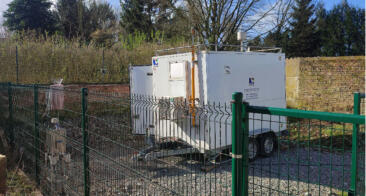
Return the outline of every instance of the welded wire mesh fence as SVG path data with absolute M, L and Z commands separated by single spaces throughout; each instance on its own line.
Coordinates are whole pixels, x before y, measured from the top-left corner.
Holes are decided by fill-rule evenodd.
M 233 190 L 234 195 L 359 195 L 364 195 L 364 166 L 365 161 L 364 154 L 364 149 L 365 131 L 365 116 L 320 112 L 253 106 L 236 102 L 233 107 L 242 108 L 239 113 L 233 113 L 233 120 L 237 115 L 241 116 L 239 123 L 236 127 L 243 127 L 244 137 L 238 140 L 244 142 L 243 151 L 244 160 L 237 159 L 243 167 L 243 175 L 239 176 L 234 183 L 239 185 L 243 183 L 249 188 L 240 189 Z M 245 153 L 251 159 L 256 156 L 263 156 L 247 164 Z M 267 129 L 281 131 L 273 133 L 269 132 L 263 133 Z M 353 156 L 357 153 L 357 160 L 353 161 Z M 360 151 L 355 153 L 354 146 Z M 359 127 L 357 133 L 354 126 Z M 276 147 L 275 151 L 269 150 Z
M 231 135 L 231 113 L 229 105 L 214 103 L 203 104 L 195 109 L 195 126 L 192 122 L 191 109 L 187 101 L 180 99 L 160 99 L 140 95 L 112 94 L 72 90 L 39 86 L 14 85 L 2 84 L 1 89 L 1 95 L 2 119 L 11 119 L 11 128 L 6 131 L 15 135 L 7 137 L 14 143 L 14 147 L 23 154 L 24 169 L 39 185 L 43 193 L 51 195 L 65 194 L 76 195 L 194 195 L 208 194 L 231 195 L 231 176 L 229 152 Z
M 26 173 L 35 180 L 45 195 L 237 195 L 239 189 L 245 187 L 248 195 L 312 195 L 343 194 L 352 188 L 352 168 L 353 120 L 362 118 L 360 116 L 329 113 L 321 113 L 326 119 L 305 115 L 300 110 L 288 115 L 292 110 L 283 109 L 282 113 L 275 113 L 269 108 L 259 109 L 248 105 L 247 115 L 239 116 L 238 120 L 246 125 L 246 130 L 240 124 L 238 132 L 232 132 L 232 128 L 237 127 L 232 104 L 215 102 L 197 104 L 194 109 L 188 100 L 177 98 L 160 99 L 150 96 L 89 92 L 85 89 L 78 91 L 65 89 L 61 87 L 53 87 L 0 84 L 0 126 L 6 130 L 8 139 L 16 151 L 22 154 L 22 160 Z M 364 195 L 364 125 L 360 126 L 357 136 L 357 172 L 355 188 L 357 195 Z M 251 160 L 246 164 L 247 159 Z
M 352 162 L 355 166 L 352 170 L 352 174 L 351 178 L 355 180 L 351 184 L 351 191 L 356 195 L 364 195 L 366 194 L 365 189 L 366 184 L 365 177 L 365 126 L 360 126 L 354 125 L 353 128 L 353 139 L 352 143 L 353 145 L 352 152 L 353 158 Z M 365 114 L 365 94 L 363 93 L 355 93 L 354 96 L 354 114 Z M 356 155 L 356 159 L 355 157 L 354 155 Z
M 91 174 L 90 191 L 94 194 L 108 193 L 114 195 L 120 193 L 131 195 L 190 195 L 211 194 L 231 195 L 230 180 L 229 156 L 228 152 L 230 135 L 218 135 L 222 133 L 230 133 L 230 108 L 226 105 L 206 104 L 195 108 L 196 126 L 192 124 L 192 116 L 189 110 L 189 103 L 180 99 L 158 99 L 154 97 L 135 95 L 128 97 L 102 94 L 90 92 L 88 94 L 87 131 L 89 138 L 88 146 L 90 159 L 90 165 L 89 169 Z M 199 132 L 198 128 L 205 129 L 207 132 Z
M 331 194 L 339 195 L 343 195 L 348 192 L 351 184 L 352 154 L 352 124 L 348 123 L 341 123 L 323 120 L 287 118 L 287 120 L 283 119 L 281 115 L 269 117 L 268 115 L 261 113 L 253 113 L 249 115 L 249 123 L 258 123 L 262 124 L 269 123 L 273 126 L 286 126 L 288 133 L 284 134 L 278 134 L 277 140 L 273 141 L 276 151 L 268 156 L 266 152 L 267 145 L 272 145 L 272 141 L 268 141 L 267 136 L 257 139 L 255 144 L 265 158 L 258 159 L 249 164 L 249 193 L 255 195 L 303 195 L 307 193 L 313 195 L 327 195 Z M 364 141 L 364 133 L 360 133 L 358 141 Z M 364 170 L 359 169 L 359 172 L 364 174 Z M 358 163 L 365 162 L 360 159 Z M 249 153 L 254 148 L 250 148 Z

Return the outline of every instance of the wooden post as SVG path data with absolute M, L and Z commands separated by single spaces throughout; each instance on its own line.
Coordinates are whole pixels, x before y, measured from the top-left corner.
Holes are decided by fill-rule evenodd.
M 1 155 L 0 153 L 0 195 L 5 195 L 6 193 L 7 188 L 6 184 L 6 180 L 7 174 L 6 175 L 7 164 L 7 160 L 5 155 Z
M 3 131 L 0 127 L 0 142 L 5 149 L 6 151 L 8 148 L 8 144 L 6 138 L 6 136 L 4 130 Z

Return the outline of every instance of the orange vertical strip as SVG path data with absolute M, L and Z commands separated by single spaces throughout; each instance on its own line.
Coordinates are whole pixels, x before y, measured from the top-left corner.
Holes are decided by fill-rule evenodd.
M 192 117 L 193 117 L 192 121 L 192 125 L 195 126 L 195 53 L 194 40 L 194 36 L 195 32 L 193 28 L 192 29 L 192 61 L 191 66 L 192 64 L 191 72 L 192 90 L 191 105 Z

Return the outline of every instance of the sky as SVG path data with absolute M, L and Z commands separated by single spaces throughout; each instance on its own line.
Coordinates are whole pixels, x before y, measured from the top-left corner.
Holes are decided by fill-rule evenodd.
M 341 0 L 322 0 L 325 6 L 325 8 L 329 10 L 333 8 L 333 7 L 343 1 Z M 365 8 L 365 0 L 347 0 L 350 5 L 360 8 Z
M 334 5 L 338 4 L 343 1 L 341 0 L 322 0 L 324 4 L 326 9 L 333 9 L 331 8 L 335 6 Z M 365 0 L 348 0 L 348 3 L 356 7 L 363 8 L 365 8 Z M 117 7 L 119 7 L 119 0 L 108 0 L 112 6 Z
M 3 16 L 2 18 L 3 13 L 8 7 L 7 5 L 13 0 L 0 0 L 0 24 L 4 23 L 3 22 Z M 343 1 L 341 0 L 316 0 L 318 1 L 322 1 L 324 4 L 326 9 L 331 9 L 336 5 Z M 365 8 L 365 0 L 347 0 L 349 4 L 359 8 Z M 109 2 L 116 10 L 120 10 L 120 8 L 119 4 L 120 0 L 103 0 Z M 51 0 L 54 1 L 56 0 Z

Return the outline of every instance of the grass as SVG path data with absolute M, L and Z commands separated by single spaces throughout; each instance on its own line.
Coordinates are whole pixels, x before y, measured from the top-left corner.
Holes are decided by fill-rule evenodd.
M 69 40 L 57 35 L 44 38 L 38 38 L 24 32 L 15 35 L 0 42 L 0 66 L 2 70 L 0 73 L 0 82 L 16 82 L 16 47 L 18 48 L 19 78 L 19 83 L 30 84 L 36 83 L 47 84 L 52 83 L 54 79 L 63 78 L 65 83 L 128 83 L 129 79 L 128 74 L 128 65 L 150 64 L 155 50 L 169 48 L 179 46 L 186 45 L 183 39 L 179 39 L 163 42 L 157 38 L 147 42 L 144 34 L 138 33 L 118 38 L 118 41 L 108 48 L 103 48 L 93 43 L 85 44 L 81 44 L 79 40 Z M 103 49 L 104 51 L 104 62 L 103 59 Z
M 17 159 L 15 153 L 11 150 L 5 147 L 5 146 L 0 139 L 0 154 L 5 154 L 7 157 L 7 177 L 6 181 L 7 185 L 7 194 L 5 195 L 12 196 L 24 196 L 22 195 L 38 196 L 42 195 L 36 188 L 36 183 L 29 178 L 28 178 L 26 174 L 20 169 L 18 164 L 16 160 Z M 2 118 L 0 118 L 0 122 L 6 122 L 6 120 Z M 0 126 L 0 127 L 4 128 L 4 126 Z
M 34 196 L 38 196 L 42 195 L 36 188 L 36 184 L 31 180 L 20 170 L 9 170 L 7 174 L 7 185 L 8 189 L 7 191 L 7 195 L 11 196 L 26 195 Z
M 352 133 L 353 129 L 352 124 L 345 124 L 329 123 L 323 122 L 320 125 L 319 121 L 300 121 L 297 123 L 293 123 L 288 126 L 289 133 L 289 137 L 284 137 L 280 140 L 286 141 L 287 139 L 291 144 L 295 145 L 298 143 L 303 146 L 309 145 L 315 148 L 321 148 L 322 150 L 347 151 L 351 150 L 352 146 Z M 361 126 L 359 136 L 360 137 L 359 141 L 364 140 L 365 136 L 364 126 Z

